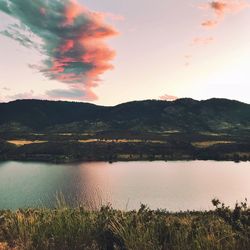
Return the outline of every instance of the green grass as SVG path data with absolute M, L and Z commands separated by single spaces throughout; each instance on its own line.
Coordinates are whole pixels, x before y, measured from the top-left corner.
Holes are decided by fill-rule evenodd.
M 19 210 L 14 212 L 10 211 L 4 211 L 0 212 L 0 250 L 11 249 L 21 250 L 46 249 L 56 249 L 60 250 L 73 249 L 122 249 L 141 250 L 174 249 L 178 250 L 187 249 L 193 250 L 198 249 L 209 249 L 213 250 L 220 249 L 238 249 L 240 250 L 249 249 L 250 245 L 250 210 L 245 203 L 237 204 L 233 210 L 216 200 L 213 200 L 213 204 L 217 207 L 214 211 L 202 212 L 195 212 L 171 213 L 161 210 L 153 211 L 143 205 L 138 211 L 122 211 L 113 209 L 109 206 L 105 206 L 95 210 L 86 208 L 80 205 L 74 208 L 68 207 L 64 201 L 60 201 L 60 205 L 54 209 L 45 209 L 47 208 Z

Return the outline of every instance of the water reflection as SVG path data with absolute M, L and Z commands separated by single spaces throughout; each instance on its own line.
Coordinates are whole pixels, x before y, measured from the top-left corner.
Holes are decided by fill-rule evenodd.
M 51 207 L 55 205 L 55 193 L 62 193 L 70 204 L 74 205 L 78 201 L 88 204 L 92 206 L 97 206 L 101 203 L 110 203 L 117 208 L 126 209 L 131 209 L 138 208 L 141 202 L 148 205 L 152 208 L 163 208 L 174 211 L 191 209 L 207 209 L 211 208 L 210 202 L 212 198 L 217 197 L 224 201 L 227 205 L 232 205 L 238 200 L 243 200 L 250 197 L 250 184 L 248 180 L 250 175 L 250 163 L 217 162 L 209 161 L 190 161 L 188 162 L 123 162 L 110 164 L 101 162 L 97 163 L 89 163 L 58 165 L 42 163 L 32 163 L 8 162 L 0 164 L 0 209 L 24 207 L 42 205 Z

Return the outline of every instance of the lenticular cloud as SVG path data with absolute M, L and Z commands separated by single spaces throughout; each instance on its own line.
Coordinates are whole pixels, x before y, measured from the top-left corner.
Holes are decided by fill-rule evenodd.
M 93 100 L 97 98 L 91 89 L 98 84 L 99 76 L 107 70 L 112 69 L 110 62 L 116 53 L 105 44 L 105 39 L 117 34 L 116 30 L 104 22 L 104 14 L 90 11 L 73 0 L 55 0 L 51 1 L 41 0 L 0 0 L 0 10 L 5 13 L 17 19 L 21 24 L 16 24 L 1 32 L 4 35 L 16 40 L 25 46 L 34 48 L 38 47 L 35 41 L 27 34 L 32 33 L 41 39 L 42 45 L 38 48 L 46 57 L 41 66 L 31 66 L 37 69 L 50 79 L 59 81 L 68 84 L 68 90 L 55 89 L 47 92 L 48 96 L 59 98 L 65 97 L 75 99 L 84 99 Z

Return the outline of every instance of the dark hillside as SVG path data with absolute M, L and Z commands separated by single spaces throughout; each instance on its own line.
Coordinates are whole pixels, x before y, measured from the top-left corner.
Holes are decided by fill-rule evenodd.
M 23 100 L 19 100 L 12 102 L 0 104 L 0 129 L 2 132 L 11 130 L 32 131 L 54 130 L 79 132 L 93 130 L 93 131 L 112 130 L 159 131 L 171 130 L 188 131 L 217 131 L 231 129 L 246 129 L 250 128 L 250 105 L 235 101 L 223 99 L 212 99 L 204 101 L 197 101 L 187 98 L 177 100 L 173 102 L 151 100 L 130 102 L 111 107 L 100 106 L 87 103 L 78 103 L 57 101 Z

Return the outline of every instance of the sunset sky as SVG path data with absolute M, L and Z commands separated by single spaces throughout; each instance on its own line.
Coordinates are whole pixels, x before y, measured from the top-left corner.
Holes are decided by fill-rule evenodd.
M 250 0 L 219 0 L 215 1 L 193 0 L 74 0 L 0 0 L 0 53 L 1 57 L 0 66 L 0 101 L 31 98 L 58 100 L 65 100 L 86 101 L 104 105 L 112 105 L 133 100 L 152 99 L 171 99 L 189 97 L 200 100 L 215 97 L 235 99 L 250 103 L 249 93 L 250 75 Z

